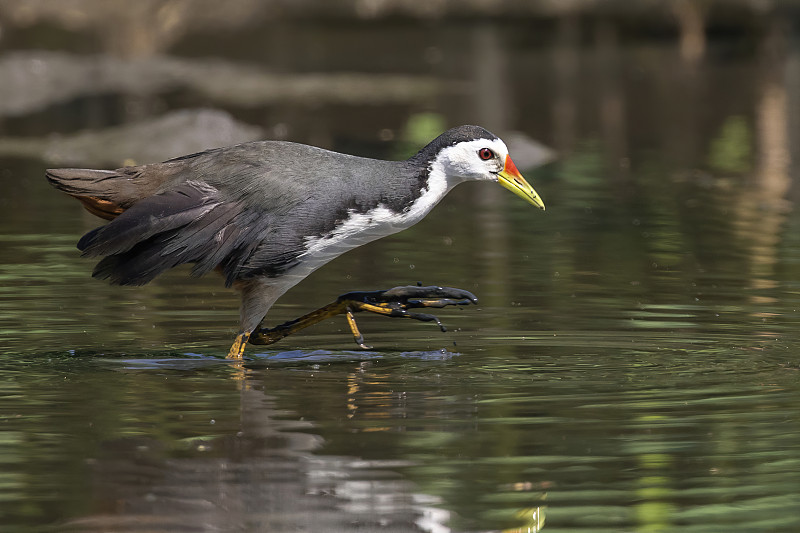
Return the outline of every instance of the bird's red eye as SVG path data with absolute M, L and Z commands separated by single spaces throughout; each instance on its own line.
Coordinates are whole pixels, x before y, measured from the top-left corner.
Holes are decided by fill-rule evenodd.
M 483 160 L 487 160 L 491 159 L 495 157 L 495 155 L 493 151 L 487 148 L 483 148 L 478 151 L 479 157 Z

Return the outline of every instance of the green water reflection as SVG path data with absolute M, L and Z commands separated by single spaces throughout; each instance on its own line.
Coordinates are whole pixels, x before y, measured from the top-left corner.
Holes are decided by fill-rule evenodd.
M 65 528 L 79 530 L 119 530 L 131 520 L 145 520 L 155 530 L 235 522 L 267 527 L 278 523 L 321 527 L 315 519 L 339 517 L 335 508 L 347 509 L 346 518 L 368 524 L 399 524 L 440 511 L 455 530 L 519 525 L 520 511 L 546 515 L 548 528 L 712 530 L 724 526 L 787 531 L 796 526 L 797 446 L 797 370 L 785 367 L 775 352 L 741 353 L 738 342 L 721 347 L 717 336 L 714 350 L 589 346 L 580 341 L 549 346 L 541 341 L 502 342 L 505 355 L 497 355 L 492 342 L 480 341 L 479 348 L 456 356 L 383 352 L 364 355 L 306 351 L 259 357 L 241 370 L 209 359 L 151 355 L 144 359 L 109 358 L 98 354 L 28 356 L 4 368 L 2 453 L 4 501 L 26 500 L 3 517 L 8 523 L 72 518 Z M 308 508 L 319 511 L 314 519 L 296 516 Z M 291 504 L 283 503 L 286 493 L 297 499 Z

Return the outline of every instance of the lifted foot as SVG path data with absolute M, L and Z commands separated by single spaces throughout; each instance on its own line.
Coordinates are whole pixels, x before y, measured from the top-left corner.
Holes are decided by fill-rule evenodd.
M 427 322 L 432 321 L 437 323 L 442 331 L 447 331 L 437 317 L 428 313 L 410 312 L 409 309 L 426 308 L 441 308 L 452 305 L 468 305 L 477 303 L 477 298 L 471 293 L 465 290 L 455 288 L 434 286 L 399 286 L 388 290 L 366 291 L 356 291 L 341 295 L 333 302 L 301 317 L 272 328 L 260 328 L 250 334 L 249 343 L 261 345 L 271 344 L 302 329 L 339 314 L 346 314 L 347 321 L 356 342 L 361 348 L 368 349 L 355 321 L 354 313 L 362 311 L 372 312 L 390 317 L 408 318 Z M 233 357 L 234 349 L 240 349 L 239 358 L 244 349 L 242 345 L 249 340 L 240 333 L 230 351 L 228 357 Z

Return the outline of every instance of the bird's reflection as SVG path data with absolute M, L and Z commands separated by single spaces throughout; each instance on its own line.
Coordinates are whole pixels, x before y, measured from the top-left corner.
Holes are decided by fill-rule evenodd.
M 165 440 L 154 437 L 121 438 L 103 443 L 96 457 L 88 461 L 91 483 L 90 512 L 65 524 L 72 531 L 170 531 L 183 530 L 334 531 L 361 530 L 450 532 L 451 512 L 444 508 L 439 498 L 422 492 L 414 483 L 395 470 L 413 465 L 400 459 L 368 459 L 356 456 L 326 455 L 319 453 L 325 442 L 314 425 L 281 408 L 275 397 L 265 392 L 265 375 L 272 371 L 256 361 L 219 362 L 230 367 L 230 376 L 240 400 L 239 423 L 225 428 L 225 435 L 197 435 L 181 439 L 184 448 L 177 450 Z M 355 364 L 348 380 L 347 411 L 353 414 L 358 408 L 363 368 L 369 361 Z M 518 511 L 539 518 L 540 508 Z M 539 531 L 529 527 L 507 531 Z M 194 369 L 198 361 L 187 360 Z

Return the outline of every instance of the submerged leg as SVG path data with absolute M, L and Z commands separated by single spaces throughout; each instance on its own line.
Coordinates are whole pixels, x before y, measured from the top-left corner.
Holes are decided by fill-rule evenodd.
M 347 293 L 340 296 L 333 302 L 301 317 L 272 328 L 258 328 L 249 335 L 249 343 L 261 345 L 271 344 L 293 333 L 339 314 L 346 314 L 348 324 L 354 337 L 355 342 L 362 348 L 368 349 L 355 321 L 354 312 L 365 311 L 392 317 L 408 318 L 423 321 L 435 321 L 444 332 L 444 327 L 435 315 L 407 311 L 411 309 L 428 307 L 441 308 L 452 305 L 467 305 L 477 303 L 477 298 L 471 293 L 461 289 L 433 286 L 401 286 L 383 291 L 359 291 Z M 231 352 L 238 346 L 235 342 Z

